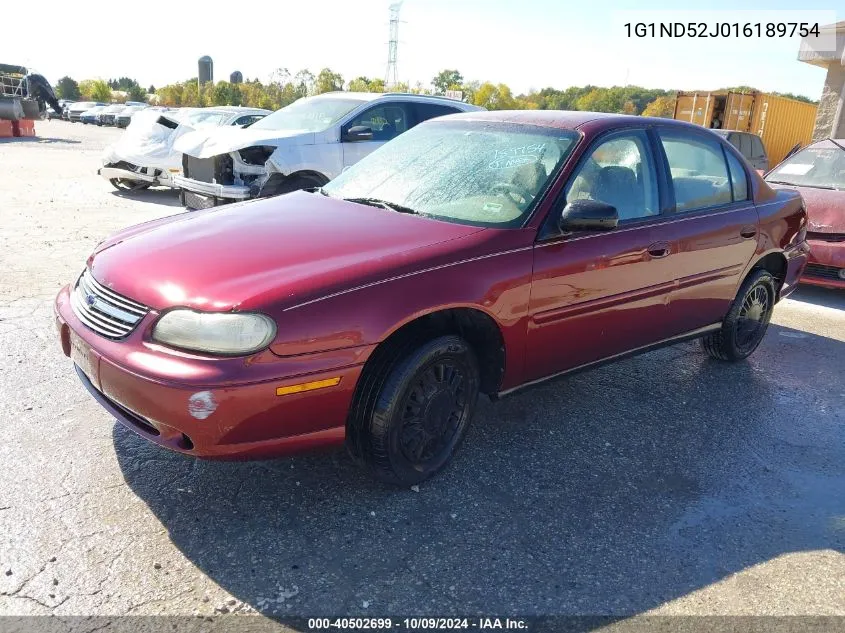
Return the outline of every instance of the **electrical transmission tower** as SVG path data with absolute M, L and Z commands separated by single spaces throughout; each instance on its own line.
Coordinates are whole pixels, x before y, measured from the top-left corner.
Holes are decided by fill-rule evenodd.
M 398 82 L 398 64 L 397 60 L 398 50 L 398 44 L 399 14 L 402 3 L 401 1 L 390 5 L 389 9 L 390 13 L 389 30 L 390 35 L 389 39 L 388 60 L 385 81 L 385 88 L 393 88 Z

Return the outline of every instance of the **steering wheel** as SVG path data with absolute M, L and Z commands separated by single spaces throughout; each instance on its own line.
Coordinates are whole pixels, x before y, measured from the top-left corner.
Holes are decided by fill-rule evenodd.
M 497 196 L 508 197 L 514 203 L 518 205 L 527 205 L 533 198 L 530 192 L 523 187 L 512 182 L 498 182 L 491 188 L 491 193 Z

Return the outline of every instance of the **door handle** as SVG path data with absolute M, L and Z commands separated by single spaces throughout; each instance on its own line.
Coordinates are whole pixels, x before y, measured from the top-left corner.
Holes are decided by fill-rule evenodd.
M 753 238 L 757 233 L 756 227 L 750 226 L 744 226 L 740 231 L 740 235 L 744 238 Z
M 653 258 L 660 258 L 665 257 L 670 254 L 670 245 L 666 242 L 657 242 L 650 245 L 647 250 L 649 254 Z

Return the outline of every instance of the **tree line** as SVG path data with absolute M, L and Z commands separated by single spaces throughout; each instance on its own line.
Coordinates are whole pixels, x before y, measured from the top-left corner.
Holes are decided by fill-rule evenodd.
M 119 91 L 124 100 L 149 101 L 160 105 L 198 107 L 220 105 L 246 106 L 277 110 L 300 98 L 335 91 L 384 92 L 386 88 L 383 79 L 361 76 L 345 81 L 342 75 L 326 67 L 315 74 L 305 68 L 293 74 L 286 68 L 278 68 L 266 83 L 255 79 L 237 83 L 221 81 L 199 85 L 197 78 L 145 90 L 133 79 L 126 77 L 108 80 L 85 80 L 78 83 L 68 76 L 60 79 L 56 87 L 58 98 L 112 101 L 112 91 Z M 527 109 L 578 110 L 664 117 L 673 117 L 677 91 L 646 88 L 634 85 L 605 87 L 590 85 L 569 87 L 563 90 L 550 87 L 515 95 L 507 84 L 467 80 L 457 69 L 445 69 L 437 74 L 428 85 L 418 82 L 413 87 L 404 82 L 391 87 L 391 91 L 441 95 L 451 91 L 461 91 L 463 100 L 490 110 Z M 806 97 L 789 93 L 773 93 L 807 102 L 816 103 Z M 756 90 L 748 85 L 720 89 L 749 92 Z

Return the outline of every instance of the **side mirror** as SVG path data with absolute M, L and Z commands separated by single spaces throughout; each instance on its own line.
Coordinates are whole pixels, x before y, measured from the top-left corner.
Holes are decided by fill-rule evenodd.
M 343 136 L 343 141 L 347 142 L 368 141 L 373 139 L 373 132 L 370 127 L 361 125 L 362 126 L 354 126 L 348 129 Z
M 610 230 L 617 227 L 619 219 L 616 207 L 603 202 L 584 199 L 579 199 L 571 202 L 566 205 L 561 215 L 559 227 L 562 232 L 569 232 L 579 230 Z

